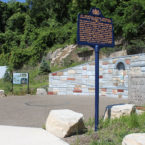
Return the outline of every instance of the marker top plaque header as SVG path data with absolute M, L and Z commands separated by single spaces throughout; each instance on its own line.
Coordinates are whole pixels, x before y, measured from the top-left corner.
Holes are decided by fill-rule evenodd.
M 100 47 L 114 47 L 114 39 L 113 28 L 112 19 L 108 18 L 105 18 L 102 14 L 100 10 L 95 8 L 92 8 L 89 13 L 89 15 L 83 14 L 79 14 L 78 17 L 78 22 L 77 39 L 77 43 L 81 45 L 88 45 L 94 47 L 97 45 Z

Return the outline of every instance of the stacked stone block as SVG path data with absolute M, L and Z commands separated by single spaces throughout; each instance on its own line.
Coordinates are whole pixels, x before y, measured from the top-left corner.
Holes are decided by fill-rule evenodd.
M 115 58 L 109 58 L 100 60 L 99 65 L 99 81 L 100 93 L 99 91 L 100 96 L 112 97 L 117 98 L 128 98 L 128 83 L 129 75 L 132 73 L 145 73 L 145 54 L 141 54 L 137 55 L 132 55 Z M 50 74 L 49 77 L 49 83 L 48 94 L 51 95 L 90 95 L 94 96 L 95 94 L 95 62 L 93 61 L 94 62 L 89 62 L 81 65 L 70 68 L 56 72 Z M 124 63 L 125 69 L 126 70 L 118 70 L 116 65 L 120 62 Z
M 94 81 L 95 71 L 94 62 L 93 62 L 78 66 L 71 68 L 67 69 L 57 72 L 51 73 L 49 76 L 49 85 L 48 94 L 69 95 L 94 95 L 95 89 L 94 90 L 95 79 Z
M 111 58 L 105 59 L 100 61 L 100 94 L 102 96 L 118 98 L 127 98 L 128 96 L 128 90 L 127 92 L 128 84 L 128 73 L 130 62 L 130 56 L 126 57 L 116 58 Z M 118 70 L 117 68 L 117 64 L 120 62 L 124 63 L 125 67 L 125 70 Z

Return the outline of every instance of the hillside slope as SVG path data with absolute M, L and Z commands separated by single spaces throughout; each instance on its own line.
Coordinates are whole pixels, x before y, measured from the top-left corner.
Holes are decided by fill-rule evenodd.
M 10 1 L 9 3 L 0 2 L 0 54 L 0 65 L 7 65 L 14 69 L 19 69 L 26 65 L 35 66 L 40 63 L 43 57 L 49 52 L 55 49 L 63 47 L 70 44 L 76 44 L 77 26 L 77 15 L 80 13 L 88 14 L 91 7 L 100 8 L 104 16 L 113 19 L 114 26 L 115 40 L 121 40 L 120 47 L 119 49 L 127 49 L 128 53 L 132 54 L 144 52 L 145 40 L 145 0 L 125 0 L 119 1 L 115 0 L 109 1 L 104 0 L 100 1 L 96 0 L 84 0 L 83 2 L 78 0 L 61 0 L 63 1 L 51 0 L 47 1 L 47 0 L 28 0 L 24 3 Z M 116 48 L 113 49 L 109 48 L 103 48 L 105 54 L 111 51 L 116 51 Z

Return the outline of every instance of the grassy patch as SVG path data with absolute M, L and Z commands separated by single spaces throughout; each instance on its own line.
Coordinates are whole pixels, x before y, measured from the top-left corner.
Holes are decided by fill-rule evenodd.
M 89 50 L 89 48 L 87 47 L 77 47 L 76 52 L 81 53 Z
M 48 87 L 48 82 L 49 84 L 48 80 L 49 80 L 48 78 L 49 74 L 40 74 L 40 72 L 39 65 L 35 67 L 28 66 L 24 66 L 21 70 L 14 71 L 20 73 L 27 73 L 25 72 L 29 73 L 29 89 L 30 87 L 29 92 L 30 94 L 34 94 L 36 93 L 36 89 L 40 87 L 43 88 L 47 89 Z M 13 90 L 13 94 L 16 95 L 22 95 L 27 94 L 27 85 L 13 85 L 14 86 Z M 8 94 L 12 94 L 12 85 L 10 82 L 7 82 L 2 79 L 0 79 L 0 89 L 6 90 L 5 91 L 5 93 Z M 51 70 L 51 72 L 53 72 L 57 71 L 71 67 L 73 67 L 83 63 L 84 62 L 72 62 L 74 63 L 64 64 L 64 66 L 55 66 L 50 68 Z
M 29 92 L 30 94 L 34 94 L 36 93 L 36 89 L 42 87 L 40 88 L 45 88 L 47 90 L 49 81 L 48 83 L 49 77 L 48 79 L 49 74 L 45 74 L 44 76 L 44 74 L 40 75 L 39 66 L 33 67 L 28 66 L 24 66 L 23 69 L 15 71 L 20 73 L 24 72 L 28 72 L 29 74 L 29 89 L 30 87 Z M 27 94 L 27 85 L 13 85 L 13 94 L 16 95 L 23 95 Z M 5 91 L 5 93 L 10 95 L 11 93 L 12 95 L 12 84 L 9 82 L 7 82 L 2 79 L 0 79 L 0 89 L 6 90 Z M 70 66 L 65 66 L 61 67 L 57 66 L 51 67 L 51 72 L 53 72 L 68 68 L 69 67 L 73 67 L 78 65 L 82 63 L 75 62 L 69 65 Z
M 67 46 L 68 45 L 70 45 L 68 43 L 64 43 L 62 44 L 54 44 L 51 48 L 51 51 L 54 51 L 59 48 L 63 48 Z M 48 53 L 50 50 L 50 49 L 48 49 Z
M 47 89 L 48 87 L 48 74 L 46 75 L 39 75 L 39 67 L 30 68 L 26 67 L 25 67 L 21 70 L 15 71 L 18 72 L 28 72 L 29 74 L 29 89 L 30 87 L 29 92 L 30 94 L 34 94 L 36 93 L 36 89 L 40 87 L 45 88 Z M 27 85 L 13 85 L 13 94 L 16 95 L 22 95 L 27 94 Z M 12 94 L 12 84 L 9 82 L 7 82 L 2 79 L 0 79 L 0 89 L 1 89 L 5 90 L 6 94 Z
M 52 66 L 51 68 L 51 72 L 53 72 L 65 69 L 72 67 L 74 67 L 81 64 L 86 63 L 84 62 L 74 62 L 68 65 L 65 64 L 65 66 Z
M 66 67 L 54 66 L 52 66 L 51 69 L 52 72 L 55 72 L 61 70 L 68 68 Z
M 124 116 L 118 119 L 110 120 L 105 120 L 107 121 L 100 120 L 99 126 L 99 130 L 96 132 L 94 132 L 94 119 L 89 119 L 85 124 L 88 129 L 88 131 L 86 134 L 88 137 L 89 135 L 91 139 L 89 140 L 92 140 L 89 145 L 121 145 L 122 143 L 123 138 L 128 134 L 135 133 L 144 133 L 145 131 L 145 113 L 141 115 L 132 114 L 131 116 Z M 96 136 L 97 139 L 93 139 L 92 136 Z M 80 140 L 81 142 L 81 137 Z
M 6 95 L 7 94 L 11 92 L 12 90 L 12 84 L 8 82 L 4 82 L 3 79 L 0 79 L 0 89 L 5 90 Z
M 95 119 L 89 118 L 90 119 L 86 122 L 85 123 L 86 128 L 87 126 L 87 130 L 86 134 L 89 135 L 93 134 L 94 133 L 94 129 Z

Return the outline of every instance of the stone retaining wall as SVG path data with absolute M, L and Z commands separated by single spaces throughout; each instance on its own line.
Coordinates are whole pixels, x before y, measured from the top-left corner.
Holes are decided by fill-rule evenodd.
M 99 79 L 100 77 L 99 83 L 100 91 L 100 95 L 109 97 L 122 98 L 128 98 L 128 79 L 130 72 L 130 70 L 136 70 L 131 72 L 136 74 L 136 71 L 141 72 L 145 72 L 145 54 L 140 54 L 138 55 L 131 55 L 115 58 L 109 58 L 100 60 L 100 65 L 99 72 L 100 70 Z M 89 62 L 81 65 L 66 69 L 56 72 L 49 74 L 49 83 L 48 94 L 51 95 L 57 94 L 58 95 L 94 95 L 95 93 L 95 62 L 93 61 L 94 62 Z M 120 69 L 124 66 L 125 70 L 119 70 L 120 67 Z M 119 64 L 123 65 L 123 66 L 119 66 Z M 118 69 L 116 68 L 119 67 Z

